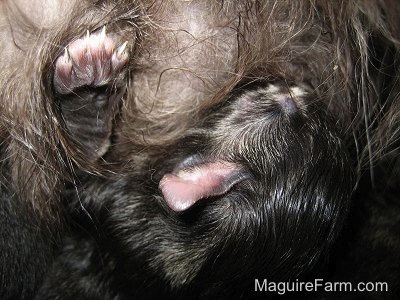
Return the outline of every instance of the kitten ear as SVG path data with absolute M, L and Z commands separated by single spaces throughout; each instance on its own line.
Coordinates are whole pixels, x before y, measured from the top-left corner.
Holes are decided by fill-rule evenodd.
M 167 204 L 173 211 L 180 212 L 190 208 L 200 200 L 224 194 L 230 190 L 234 185 L 248 177 L 241 166 L 230 162 L 222 161 L 214 161 L 212 162 L 205 162 L 181 169 L 176 170 L 172 173 L 165 174 L 161 180 L 159 186 L 162 193 Z

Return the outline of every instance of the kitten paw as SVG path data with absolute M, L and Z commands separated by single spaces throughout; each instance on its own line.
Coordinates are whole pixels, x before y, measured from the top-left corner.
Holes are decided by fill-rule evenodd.
M 91 34 L 88 33 L 86 37 L 76 40 L 66 47 L 64 54 L 57 58 L 55 65 L 54 85 L 57 92 L 63 94 L 70 94 L 77 88 L 84 86 L 97 87 L 108 84 L 118 73 L 128 61 L 127 41 L 117 48 L 113 40 L 107 36 L 105 26 L 101 31 Z

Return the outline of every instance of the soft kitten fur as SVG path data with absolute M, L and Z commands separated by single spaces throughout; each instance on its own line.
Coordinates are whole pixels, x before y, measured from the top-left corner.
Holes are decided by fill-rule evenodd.
M 11 298 L 20 293 L 20 298 L 30 298 L 38 288 L 62 236 L 70 221 L 69 205 L 73 207 L 78 194 L 84 215 L 73 216 L 79 220 L 90 214 L 89 230 L 109 204 L 103 190 L 123 189 L 121 208 L 130 200 L 143 195 L 160 195 L 156 187 L 164 174 L 173 174 L 173 164 L 169 156 L 177 163 L 182 154 L 191 155 L 221 145 L 223 153 L 241 141 L 221 134 L 221 139 L 212 136 L 210 144 L 199 144 L 192 132 L 195 128 L 214 128 L 219 121 L 204 123 L 231 99 L 237 99 L 254 89 L 254 85 L 265 86 L 266 82 L 279 82 L 280 87 L 296 85 L 310 90 L 305 112 L 318 115 L 310 118 L 317 131 L 307 131 L 309 136 L 323 138 L 316 146 L 310 145 L 313 153 L 332 153 L 332 163 L 346 162 L 349 152 L 352 161 L 339 169 L 350 174 L 353 169 L 361 180 L 353 197 L 354 213 L 365 206 L 374 217 L 378 203 L 385 203 L 389 210 L 398 208 L 396 177 L 388 179 L 386 164 L 397 159 L 399 130 L 398 41 L 399 34 L 398 7 L 395 1 L 340 1 L 333 3 L 326 1 L 130 1 L 20 1 L 1 1 L 2 69 L 0 103 L 0 127 L 2 164 L 1 211 L 4 216 L 1 226 L 2 278 L 10 278 L 7 284 L 2 283 L 2 296 Z M 72 129 L 71 123 L 80 124 L 83 120 L 70 113 L 66 97 L 54 85 L 54 72 L 57 60 L 63 53 L 66 46 L 89 33 L 100 32 L 105 25 L 109 36 L 119 46 L 128 41 L 129 60 L 121 71 L 111 75 L 104 91 L 89 84 L 89 90 L 75 92 L 75 100 L 104 98 L 111 99 L 121 88 L 125 92 L 115 100 L 112 110 L 100 115 L 102 137 L 89 144 Z M 164 256 L 171 260 L 161 266 L 155 263 L 154 270 L 163 269 L 160 275 L 162 289 L 168 292 L 171 287 L 187 288 L 184 283 L 197 276 L 204 276 L 206 281 L 195 288 L 205 294 L 219 291 L 222 275 L 197 275 L 180 267 L 180 258 L 164 251 L 161 256 L 150 257 L 156 262 Z M 377 223 L 372 216 L 360 230 L 356 219 L 347 226 L 361 232 L 355 244 L 380 245 L 380 256 L 388 255 L 399 246 L 386 230 L 381 236 L 362 232 Z M 126 233 L 123 226 L 126 217 L 123 213 L 120 220 L 110 219 L 112 235 L 99 233 L 106 244 Z M 295 146 L 283 130 L 283 136 L 275 135 L 263 139 L 276 147 Z M 280 184 L 301 167 L 288 164 L 294 168 L 275 169 Z M 342 193 L 343 202 L 353 186 L 349 175 L 332 188 L 340 191 L 341 184 L 346 186 Z M 195 213 L 219 211 L 211 204 L 195 201 Z M 295 270 L 286 277 L 295 277 L 305 263 L 289 264 L 281 270 Z M 206 263 L 189 255 L 202 270 L 199 274 L 213 268 L 212 260 Z M 327 242 L 321 248 L 327 248 L 341 226 L 332 228 L 335 234 L 323 233 Z M 339 210 L 343 215 L 327 217 L 335 224 L 346 216 L 344 203 Z M 181 144 L 184 136 L 194 137 L 194 149 Z M 161 223 L 169 210 L 158 208 L 155 214 Z M 132 177 L 129 182 L 139 182 L 128 193 L 124 179 Z M 243 223 L 228 222 L 240 229 L 249 229 L 243 218 Z M 122 291 L 114 291 L 122 295 L 132 293 L 128 286 L 123 285 Z M 168 233 L 180 242 L 179 228 Z M 148 171 L 154 169 L 156 175 L 150 185 Z M 117 194 L 110 192 L 113 205 L 118 205 Z M 253 210 L 251 206 L 238 211 L 241 216 Z M 85 251 L 75 250 L 70 256 L 85 256 Z M 398 220 L 387 215 L 388 224 L 398 224 Z M 261 162 L 258 168 L 265 169 L 269 158 Z M 187 221 L 196 223 L 196 217 L 189 214 Z M 368 193 L 368 201 L 362 201 L 362 192 Z M 247 147 L 258 149 L 249 139 Z M 237 236 L 229 236 L 228 240 L 234 244 Z M 243 271 L 253 266 L 251 258 Z M 126 271 L 115 274 L 115 282 Z M 302 224 L 312 231 L 316 224 L 312 225 Z M 390 186 L 390 194 L 384 187 L 386 181 Z M 53 17 L 43 22 L 45 13 Z M 124 238 L 132 241 L 129 230 Z M 363 242 L 369 235 L 374 242 Z M 263 267 L 253 272 L 264 274 Z M 108 203 L 97 211 L 99 203 Z M 132 245 L 123 245 L 129 253 Z M 117 259 L 116 264 L 130 265 Z M 83 243 L 90 248 L 90 238 Z M 330 141 L 337 142 L 327 150 Z M 305 159 L 308 154 L 299 155 L 299 159 Z M 91 178 L 95 173 L 103 179 Z M 244 156 L 250 161 L 254 154 Z M 315 258 L 321 253 L 317 246 Z M 33 275 L 21 277 L 20 272 Z M 228 183 L 227 193 L 233 191 Z M 131 212 L 140 214 L 146 209 Z M 95 120 L 95 113 L 87 119 Z M 289 156 L 288 162 L 297 162 Z M 220 117 L 230 118 L 228 113 Z M 381 180 L 376 181 L 376 172 Z

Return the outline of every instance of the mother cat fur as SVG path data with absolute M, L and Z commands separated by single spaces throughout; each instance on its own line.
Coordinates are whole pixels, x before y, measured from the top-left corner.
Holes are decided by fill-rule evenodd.
M 357 175 L 361 180 L 366 169 L 373 175 L 385 161 L 385 154 L 390 153 L 389 159 L 395 159 L 398 139 L 399 101 L 396 80 L 398 69 L 398 10 L 395 1 L 346 1 L 334 3 L 321 1 L 102 1 L 24 1 L 1 1 L 1 67 L 0 124 L 2 171 L 1 203 L 2 295 L 9 297 L 18 294 L 29 299 L 39 287 L 69 222 L 69 214 L 65 213 L 65 187 L 80 187 L 79 180 L 86 180 L 86 174 L 97 174 L 107 177 L 111 174 L 140 173 L 152 166 L 196 124 L 201 122 L 207 111 L 229 99 L 236 90 L 254 81 L 268 82 L 277 80 L 291 84 L 305 84 L 311 88 L 314 102 L 322 102 L 321 111 L 336 121 L 335 129 L 352 157 Z M 75 121 L 69 117 L 65 97 L 54 85 L 55 62 L 74 41 L 85 36 L 87 31 L 94 35 L 104 28 L 117 49 L 127 41 L 128 61 L 121 72 L 110 77 L 105 94 L 107 99 L 123 90 L 123 97 L 113 100 L 116 105 L 100 114 L 107 134 L 94 141 L 95 152 L 73 129 Z M 87 84 L 90 89 L 76 94 L 86 96 L 99 87 Z M 389 180 L 388 186 L 396 185 Z

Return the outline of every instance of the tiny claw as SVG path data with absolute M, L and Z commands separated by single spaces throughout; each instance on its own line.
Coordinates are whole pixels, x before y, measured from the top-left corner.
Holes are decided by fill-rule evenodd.
M 118 48 L 117 52 L 117 56 L 120 58 L 122 56 L 126 49 L 128 42 L 129 41 L 125 41 L 123 45 Z
M 64 53 L 63 57 L 64 55 L 64 61 L 65 63 L 69 63 L 70 61 L 70 55 L 67 47 L 65 47 Z
M 100 42 L 103 44 L 106 38 L 106 26 L 103 26 L 100 36 Z
M 87 30 L 85 38 L 83 38 L 83 48 L 86 50 L 83 50 L 87 53 L 89 51 L 90 39 L 90 34 L 89 30 Z

